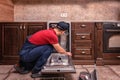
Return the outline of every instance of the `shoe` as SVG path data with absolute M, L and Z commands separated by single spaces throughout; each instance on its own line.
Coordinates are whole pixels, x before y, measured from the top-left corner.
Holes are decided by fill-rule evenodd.
M 32 73 L 31 77 L 33 78 L 37 78 L 42 76 L 41 72 L 37 72 L 39 73 Z
M 21 74 L 26 74 L 30 72 L 30 71 L 24 69 L 26 68 L 22 67 L 21 67 L 17 64 L 15 64 L 14 67 L 17 72 Z

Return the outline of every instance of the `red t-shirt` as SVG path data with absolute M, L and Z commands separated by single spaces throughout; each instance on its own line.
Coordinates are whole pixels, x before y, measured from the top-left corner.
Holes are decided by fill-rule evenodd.
M 41 45 L 50 44 L 54 44 L 58 43 L 58 38 L 54 30 L 52 29 L 48 29 L 50 30 L 45 30 L 39 31 L 32 35 L 29 39 L 30 43 L 37 45 Z

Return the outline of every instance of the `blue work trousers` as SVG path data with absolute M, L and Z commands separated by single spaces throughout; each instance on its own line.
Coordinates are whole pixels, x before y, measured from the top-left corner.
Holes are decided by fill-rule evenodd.
M 36 73 L 40 71 L 41 71 L 41 70 L 43 66 L 47 61 L 48 58 L 53 51 L 53 46 L 51 45 L 42 45 L 40 46 L 31 44 L 28 40 L 27 38 L 20 52 L 20 65 L 24 67 L 28 70 L 32 70 L 32 73 Z

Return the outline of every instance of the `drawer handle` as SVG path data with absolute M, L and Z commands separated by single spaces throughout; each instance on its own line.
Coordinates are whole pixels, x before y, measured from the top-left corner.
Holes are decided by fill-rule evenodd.
M 22 29 L 22 25 L 21 24 L 20 29 Z
M 27 27 L 23 26 L 23 30 L 24 29 Z
M 117 56 L 118 59 L 120 59 L 120 56 Z
M 87 52 L 83 51 L 80 53 L 84 54 Z
M 81 28 L 85 28 L 86 26 L 87 25 L 83 24 L 82 23 Z
M 81 35 L 81 39 L 85 39 L 87 37 L 83 35 L 82 37 Z

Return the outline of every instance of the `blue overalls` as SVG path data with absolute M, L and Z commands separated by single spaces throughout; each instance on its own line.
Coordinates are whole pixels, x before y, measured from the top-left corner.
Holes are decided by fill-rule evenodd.
M 19 62 L 21 66 L 25 67 L 26 70 L 32 70 L 32 73 L 36 73 L 40 71 L 41 71 L 41 70 L 43 66 L 46 62 L 48 58 L 53 51 L 53 46 L 51 45 L 43 45 L 39 46 L 31 44 L 28 40 L 28 38 L 27 38 L 19 54 L 20 56 L 20 61 Z

